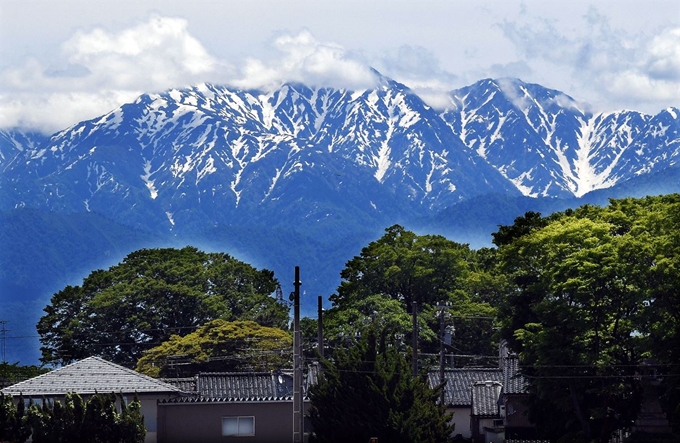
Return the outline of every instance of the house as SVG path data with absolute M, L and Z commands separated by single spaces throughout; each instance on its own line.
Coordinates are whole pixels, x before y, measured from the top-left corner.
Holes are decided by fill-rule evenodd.
M 457 439 L 486 443 L 501 441 L 511 438 L 535 438 L 535 428 L 526 415 L 527 382 L 520 372 L 518 356 L 509 353 L 502 348 L 499 360 L 499 367 L 491 368 L 465 368 L 445 369 L 444 374 L 444 401 L 447 407 L 447 412 L 453 413 L 452 423 L 455 427 L 451 437 Z M 429 386 L 434 387 L 440 384 L 440 371 L 430 371 L 428 375 Z
M 446 383 L 444 389 L 444 401 L 447 406 L 447 412 L 453 412 L 452 422 L 455 426 L 452 437 L 465 438 L 470 439 L 473 435 L 473 429 L 472 412 L 473 404 L 472 387 L 479 382 L 496 382 L 500 384 L 503 378 L 502 372 L 500 368 L 455 368 L 444 370 L 444 379 Z M 431 387 L 438 386 L 440 383 L 438 371 L 432 371 L 428 373 L 428 380 Z
M 508 354 L 502 359 L 503 369 L 503 388 L 502 397 L 503 403 L 501 407 L 503 411 L 503 415 L 506 439 L 536 439 L 535 427 L 528 417 L 528 408 L 526 404 L 528 383 L 526 379 L 521 375 L 519 364 L 519 359 L 516 354 Z
M 498 407 L 501 400 L 502 383 L 495 381 L 483 381 L 474 383 L 471 389 L 471 415 L 470 413 L 472 437 L 473 441 L 481 443 L 500 442 L 505 440 L 503 421 L 501 417 L 501 408 Z
M 188 379 L 165 379 L 165 381 L 185 391 L 188 396 L 160 401 L 158 405 L 158 443 L 222 442 L 243 441 L 241 437 L 248 437 L 248 441 L 254 443 L 275 443 L 291 440 L 293 435 L 293 374 L 289 371 L 275 371 L 277 372 L 213 373 L 200 373 L 196 376 Z M 318 376 L 318 367 L 311 364 L 303 387 L 304 391 Z M 309 408 L 309 401 L 305 398 L 303 403 L 305 417 Z M 308 433 L 311 428 L 309 422 L 305 422 L 303 432 Z
M 18 396 L 22 394 L 26 400 L 32 399 L 37 402 L 47 399 L 63 400 L 66 393 L 77 393 L 85 398 L 96 393 L 112 393 L 121 394 L 125 400 L 131 401 L 135 395 L 139 398 L 145 426 L 147 430 L 145 443 L 157 443 L 157 405 L 159 401 L 164 401 L 181 396 L 181 389 L 177 387 L 97 357 L 90 357 L 2 389 L 2 393 L 6 395 Z

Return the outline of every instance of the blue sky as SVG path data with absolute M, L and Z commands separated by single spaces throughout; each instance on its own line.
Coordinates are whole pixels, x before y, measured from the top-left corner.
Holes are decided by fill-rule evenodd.
M 680 106 L 680 2 L 676 0 L 617 1 L 489 0 L 467 1 L 453 0 L 389 1 L 253 0 L 249 1 L 105 0 L 1 0 L 0 5 L 0 128 L 20 127 L 52 132 L 100 115 L 144 93 L 208 82 L 248 88 L 272 88 L 285 81 L 302 81 L 312 84 L 360 89 L 372 85 L 371 67 L 407 85 L 434 106 L 446 107 L 446 92 L 485 78 L 514 77 L 563 91 L 597 111 L 632 109 L 654 114 L 669 106 Z

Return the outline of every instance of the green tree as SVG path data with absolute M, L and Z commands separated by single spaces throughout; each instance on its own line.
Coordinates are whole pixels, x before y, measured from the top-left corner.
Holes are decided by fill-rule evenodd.
M 411 314 L 413 300 L 417 303 L 421 352 L 429 353 L 438 352 L 439 314 L 438 303 L 447 303 L 451 321 L 461 323 L 455 343 L 456 353 L 488 355 L 492 350 L 492 324 L 496 308 L 489 303 L 497 303 L 506 282 L 502 273 L 495 271 L 492 250 L 471 251 L 468 245 L 459 244 L 437 235 L 418 235 L 397 225 L 386 229 L 385 235 L 362 249 L 361 254 L 348 261 L 341 273 L 342 281 L 337 291 L 330 299 L 333 305 L 326 315 L 327 338 L 330 343 L 342 341 L 359 332 L 375 319 L 395 324 L 394 332 L 405 337 L 411 337 Z M 488 317 L 482 321 L 468 317 Z
M 131 404 L 126 404 L 123 398 L 120 398 L 121 410 L 118 420 L 118 437 L 121 442 L 134 443 L 140 443 L 145 441 L 146 431 L 144 424 L 144 418 L 141 412 L 141 403 L 136 394 Z
M 180 249 L 161 249 L 141 250 L 130 254 L 119 264 L 107 270 L 95 270 L 84 280 L 82 286 L 68 286 L 53 296 L 37 326 L 42 346 L 42 362 L 47 363 L 65 363 L 93 355 L 97 355 L 120 364 L 131 366 L 142 356 L 142 352 L 168 340 L 172 334 L 184 335 L 212 319 L 239 320 L 252 320 L 266 326 L 286 327 L 288 320 L 287 308 L 277 302 L 272 296 L 278 284 L 271 271 L 265 270 L 260 271 L 223 253 L 205 253 L 191 247 Z
M 110 439 L 117 434 L 116 424 L 118 420 L 115 402 L 116 398 L 115 394 L 102 394 L 100 393 L 90 398 L 87 402 L 83 424 L 82 432 L 90 436 L 92 443 L 105 443 Z
M 11 385 L 40 375 L 49 371 L 49 369 L 33 365 L 21 365 L 17 362 L 12 364 L 4 362 L 0 364 L 0 381 L 7 385 Z
M 38 443 L 141 443 L 145 440 L 146 433 L 140 403 L 136 396 L 129 405 L 125 405 L 122 397 L 115 394 L 94 394 L 86 402 L 76 393 L 67 393 L 62 404 L 58 399 L 52 403 L 43 399 L 40 405 L 33 403 L 29 406 L 25 419 L 32 441 Z M 120 405 L 120 413 L 118 410 L 117 401 Z M 26 441 L 19 439 L 15 441 Z
M 378 337 L 374 328 L 369 328 L 355 345 L 334 353 L 334 361 L 326 360 L 322 361 L 323 373 L 318 384 L 310 389 L 311 408 L 310 416 L 315 432 L 315 442 L 326 443 L 355 441 L 360 442 L 376 437 L 381 441 L 396 443 L 423 443 L 446 442 L 452 430 L 449 424 L 451 416 L 446 414 L 444 407 L 437 402 L 439 390 L 430 388 L 423 377 L 412 377 L 410 365 L 388 338 L 393 332 L 386 330 Z
M 277 328 L 265 327 L 251 321 L 239 321 L 229 322 L 219 319 L 210 322 L 193 332 L 182 337 L 173 334 L 166 342 L 145 352 L 138 362 L 136 370 L 154 377 L 165 376 L 191 376 L 198 372 L 225 371 L 244 371 L 251 370 L 270 371 L 290 364 L 292 349 L 292 338 L 288 332 Z
M 12 396 L 5 395 L 0 392 L 0 441 L 19 442 L 23 442 L 27 440 L 31 433 L 25 415 L 24 404 L 24 400 L 23 396 L 19 396 L 18 403 L 15 404 Z
M 526 375 L 530 381 L 534 418 L 548 436 L 571 441 L 606 441 L 613 430 L 625 426 L 635 417 L 640 404 L 640 387 L 635 375 L 642 358 L 652 357 L 661 361 L 661 372 L 668 372 L 678 361 L 678 292 L 676 283 L 680 276 L 678 231 L 679 195 L 674 196 L 613 200 L 607 208 L 588 206 L 552 215 L 548 220 L 531 220 L 532 229 L 525 229 L 525 220 L 519 220 L 522 226 L 505 232 L 521 232 L 502 244 L 499 250 L 501 265 L 514 282 L 514 289 L 509 292 L 500 311 L 503 326 L 502 334 L 520 354 Z M 677 377 L 667 377 L 663 396 L 670 417 L 677 402 Z
M 450 298 L 452 292 L 462 288 L 461 280 L 467 271 L 466 259 L 470 252 L 469 247 L 451 241 L 441 236 L 420 236 L 397 225 L 386 229 L 385 235 L 362 249 L 361 254 L 349 261 L 341 272 L 342 281 L 336 294 L 329 298 L 337 306 L 341 308 L 367 296 L 376 294 L 385 295 L 403 303 L 409 313 L 413 301 L 421 304 L 433 304 Z
M 45 398 L 43 398 L 41 404 L 31 403 L 26 413 L 27 422 L 31 430 L 31 440 L 35 443 L 55 443 L 56 441 L 52 433 L 52 410 Z

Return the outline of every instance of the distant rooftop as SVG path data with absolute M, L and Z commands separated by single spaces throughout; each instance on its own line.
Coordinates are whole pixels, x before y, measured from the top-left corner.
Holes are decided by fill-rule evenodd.
M 496 368 L 458 368 L 454 369 L 447 369 L 444 374 L 446 382 L 444 402 L 448 405 L 457 406 L 470 406 L 472 403 L 471 387 L 477 382 L 493 381 L 502 382 L 503 378 L 502 370 Z M 428 373 L 428 379 L 430 386 L 434 387 L 439 385 L 439 371 L 432 371 Z
M 495 381 L 474 382 L 471 390 L 472 402 L 472 406 L 471 415 L 482 417 L 494 417 L 499 415 L 498 408 L 498 400 L 500 396 L 502 385 L 499 381 Z
M 2 393 L 12 395 L 22 394 L 27 397 L 38 396 L 60 396 L 70 392 L 75 392 L 79 394 L 112 393 L 110 392 L 131 394 L 136 393 L 181 393 L 180 389 L 172 385 L 153 378 L 97 357 L 90 357 L 2 389 Z

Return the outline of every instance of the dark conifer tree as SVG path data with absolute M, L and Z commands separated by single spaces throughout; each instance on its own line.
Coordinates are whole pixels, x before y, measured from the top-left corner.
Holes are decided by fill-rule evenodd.
M 423 377 L 412 377 L 410 364 L 383 332 L 379 338 L 374 328 L 369 328 L 356 345 L 335 352 L 333 361 L 326 360 L 322 364 L 324 372 L 319 383 L 311 389 L 311 419 L 315 432 L 315 441 L 321 443 L 368 442 L 370 438 L 376 437 L 381 441 L 393 443 L 431 443 L 447 441 L 453 429 L 449 425 L 450 417 L 437 402 L 439 390 L 430 388 Z

